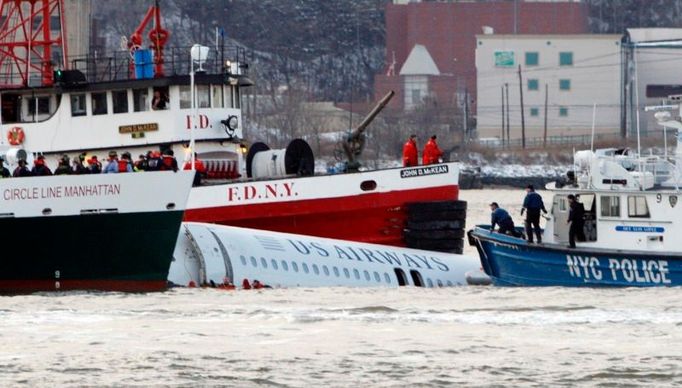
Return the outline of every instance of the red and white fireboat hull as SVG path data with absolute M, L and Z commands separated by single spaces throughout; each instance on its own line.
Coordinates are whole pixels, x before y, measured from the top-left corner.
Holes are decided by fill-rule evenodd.
M 400 168 L 345 174 L 262 180 L 192 188 L 184 221 L 204 222 L 297 234 L 397 246 L 405 246 L 402 236 L 407 216 L 405 203 L 444 200 L 456 200 L 458 196 L 459 163 L 445 163 L 433 165 L 407 168 Z

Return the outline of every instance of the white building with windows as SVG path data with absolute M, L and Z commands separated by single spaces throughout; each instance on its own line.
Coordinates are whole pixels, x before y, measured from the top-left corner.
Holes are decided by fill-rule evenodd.
M 521 92 L 523 99 L 526 139 L 543 139 L 546 119 L 548 138 L 587 135 L 591 134 L 593 123 L 593 105 L 597 104 L 595 126 L 595 134 L 618 134 L 620 126 L 621 35 L 610 34 L 542 35 L 504 35 L 486 34 L 477 36 L 476 60 L 477 84 L 477 130 L 480 138 L 507 138 L 506 128 L 503 136 L 503 122 L 509 121 L 509 139 L 520 139 L 522 135 Z M 521 89 L 519 78 L 519 67 L 521 75 Z M 508 110 L 502 111 L 507 104 Z

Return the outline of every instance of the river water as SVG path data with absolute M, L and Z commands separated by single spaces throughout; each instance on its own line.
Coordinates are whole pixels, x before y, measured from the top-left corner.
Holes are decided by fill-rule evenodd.
M 338 387 L 361 386 L 381 387 L 426 386 L 666 386 L 682 384 L 682 303 L 679 289 L 586 289 L 462 287 L 435 289 L 290 289 L 228 292 L 209 289 L 180 289 L 151 294 L 90 293 L 42 294 L 0 298 L 0 386 L 130 386 L 213 386 Z M 478 190 L 461 192 L 461 198 L 469 201 L 469 226 L 489 220 L 488 202 L 495 200 L 517 217 L 524 194 L 522 190 Z

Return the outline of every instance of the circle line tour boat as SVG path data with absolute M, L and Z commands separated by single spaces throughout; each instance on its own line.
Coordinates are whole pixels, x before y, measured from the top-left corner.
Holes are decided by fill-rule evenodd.
M 0 267 L 0 293 L 18 293 L 40 291 L 90 290 L 143 292 L 164 290 L 193 177 L 190 171 L 160 172 L 13 177 L 0 179 L 0 227 L 5 248 Z M 0 154 L 11 167 L 15 166 L 17 150 L 0 149 Z
M 250 147 L 244 138 L 240 101 L 242 88 L 250 86 L 246 51 L 239 47 L 164 48 L 169 33 L 160 26 L 159 8 L 156 4 L 129 40 L 129 50 L 109 56 L 99 55 L 69 58 L 60 38 L 49 41 L 31 36 L 21 37 L 19 28 L 12 28 L 15 33 L 0 36 L 0 46 L 7 47 L 9 54 L 0 63 L 4 80 L 0 80 L 3 132 L 0 142 L 15 147 L 21 146 L 41 153 L 54 165 L 64 153 L 73 158 L 85 152 L 87 161 L 93 154 L 103 161 L 111 150 L 131 153 L 145 167 L 151 158 L 161 161 L 175 157 L 183 164 L 196 166 L 203 174 L 201 184 L 191 190 L 185 220 L 400 246 L 404 246 L 403 231 L 407 217 L 406 204 L 411 202 L 457 200 L 459 164 L 447 163 L 420 167 L 357 171 L 355 163 L 348 163 L 351 173 L 314 175 L 314 157 L 304 140 L 293 140 L 285 150 L 270 150 L 266 144 L 256 142 Z M 33 25 L 21 15 L 36 14 L 7 11 L 11 7 L 25 7 L 32 2 L 3 2 L 6 23 Z M 56 45 L 62 55 L 59 61 L 45 60 L 41 66 L 23 66 L 39 61 L 33 57 Z M 355 129 L 348 140 L 347 154 L 355 156 L 361 148 L 364 127 Z M 141 34 L 150 19 L 156 22 L 150 33 L 151 49 L 142 48 Z M 46 27 L 55 17 L 44 17 L 32 22 L 56 35 L 64 24 Z M 61 0 L 45 0 L 58 5 L 49 9 L 63 17 Z M 44 51 L 26 50 L 30 43 L 43 45 Z
M 677 129 L 677 148 L 673 155 L 646 155 L 627 149 L 608 149 L 579 151 L 575 153 L 575 164 L 566 184 L 551 184 L 546 187 L 553 195 L 550 217 L 542 234 L 542 244 L 532 244 L 521 238 L 491 231 L 489 225 L 479 225 L 469 232 L 469 242 L 477 248 L 485 271 L 495 284 L 529 286 L 682 286 L 682 247 L 679 237 L 682 230 L 682 207 L 678 205 L 682 180 L 682 123 L 680 119 L 682 112 L 673 119 L 668 109 L 681 109 L 680 96 L 671 96 L 675 104 L 659 107 L 648 107 L 647 110 L 657 110 L 656 118 L 663 127 Z M 570 233 L 576 237 L 574 244 L 570 242 Z

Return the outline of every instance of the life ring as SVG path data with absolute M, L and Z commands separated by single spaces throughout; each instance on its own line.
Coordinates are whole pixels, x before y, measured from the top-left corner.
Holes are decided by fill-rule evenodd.
M 21 145 L 25 139 L 25 134 L 22 128 L 20 127 L 13 127 L 8 131 L 7 138 L 9 143 L 14 146 L 19 145 Z

